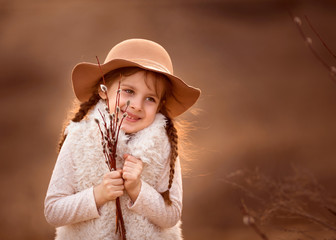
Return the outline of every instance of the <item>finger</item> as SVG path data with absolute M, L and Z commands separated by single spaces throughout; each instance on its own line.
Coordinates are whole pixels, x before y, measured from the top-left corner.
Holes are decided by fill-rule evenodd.
M 110 200 L 113 200 L 117 198 L 118 197 L 122 196 L 124 191 L 114 191 L 112 192 L 111 192 L 107 195 Z
M 123 195 L 124 191 L 117 191 L 114 193 L 116 197 L 119 197 Z
M 132 173 L 128 172 L 126 172 L 123 174 L 123 179 L 124 177 L 125 181 L 133 180 L 137 179 L 136 175 Z
M 105 179 L 109 179 L 113 178 L 113 175 L 114 177 L 116 173 L 113 171 L 111 172 L 109 172 L 105 174 L 103 178 Z
M 127 161 L 130 162 L 136 163 L 141 162 L 141 160 L 133 156 L 128 154 L 126 158 L 124 158 L 126 163 Z
M 117 178 L 119 179 L 113 179 L 111 182 L 112 185 L 116 186 L 123 185 L 124 182 L 122 178 Z
M 123 167 L 123 171 L 125 171 L 125 168 L 137 169 L 141 171 L 143 169 L 143 165 L 141 161 L 137 163 L 131 162 L 125 162 L 124 166 Z
M 123 178 L 119 177 L 121 178 L 107 179 L 106 178 L 103 182 L 104 185 L 107 186 L 116 186 L 123 185 L 124 183 L 124 182 Z
M 125 167 L 134 168 L 136 168 L 139 164 L 132 162 L 128 161 L 124 163 L 123 170 L 125 170 Z
M 110 185 L 106 186 L 107 191 L 111 193 L 111 192 L 120 191 L 124 190 L 124 185 Z
M 125 172 L 123 175 L 123 177 L 126 183 L 129 179 L 129 176 L 128 178 L 129 174 L 130 173 Z
M 142 172 L 143 166 L 141 164 L 127 163 L 129 164 L 125 164 L 123 168 L 123 172 L 128 171 Z
M 106 177 L 112 179 L 121 178 L 121 172 L 119 171 L 112 171 L 108 173 L 105 175 Z
M 124 185 L 120 185 L 116 186 L 109 186 L 109 190 L 113 192 L 116 191 L 120 191 L 124 190 Z
M 139 174 L 141 171 L 140 169 L 131 167 L 125 167 L 123 173 L 122 177 L 124 178 L 124 174 L 127 173 L 135 174 Z

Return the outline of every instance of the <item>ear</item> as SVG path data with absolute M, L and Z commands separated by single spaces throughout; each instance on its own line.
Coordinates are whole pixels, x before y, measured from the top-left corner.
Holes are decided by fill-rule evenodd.
M 98 87 L 98 92 L 99 96 L 103 99 L 106 99 L 106 94 L 102 91 L 100 87 Z

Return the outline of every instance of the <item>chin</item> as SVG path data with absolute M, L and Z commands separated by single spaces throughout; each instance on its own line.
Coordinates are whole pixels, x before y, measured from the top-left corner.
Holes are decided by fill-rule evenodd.
M 121 128 L 126 134 L 130 134 L 135 133 L 138 131 L 140 131 L 136 129 L 128 126 L 122 126 Z
M 125 133 L 130 134 L 136 133 L 144 129 L 150 125 L 151 124 L 146 125 L 148 124 L 130 124 L 126 122 L 125 121 L 122 125 L 121 129 L 125 132 Z

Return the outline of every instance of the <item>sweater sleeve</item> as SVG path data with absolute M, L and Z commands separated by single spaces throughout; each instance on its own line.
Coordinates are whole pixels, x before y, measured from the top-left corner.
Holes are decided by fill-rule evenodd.
M 46 195 L 44 211 L 47 222 L 57 227 L 65 225 L 79 222 L 99 217 L 99 214 L 96 205 L 93 192 L 93 187 L 87 189 L 76 193 L 74 186 L 74 171 L 71 150 L 71 145 L 69 142 L 69 135 L 63 145 L 58 157 L 54 168 Z
M 178 157 L 175 166 L 175 172 L 172 186 L 170 190 L 170 197 L 172 204 L 170 205 L 166 204 L 160 192 L 167 190 L 170 169 L 169 165 L 169 161 L 167 161 L 164 171 L 160 180 L 154 188 L 148 184 L 144 181 L 142 181 L 141 189 L 137 199 L 134 203 L 130 202 L 129 205 L 129 209 L 148 218 L 150 221 L 160 227 L 165 228 L 173 227 L 181 219 L 182 209 L 182 198 L 183 194 L 182 187 L 182 180 L 180 162 Z

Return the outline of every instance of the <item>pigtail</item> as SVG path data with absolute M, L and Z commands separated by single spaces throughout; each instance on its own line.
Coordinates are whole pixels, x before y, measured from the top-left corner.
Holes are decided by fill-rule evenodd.
M 71 121 L 76 122 L 80 122 L 86 115 L 91 108 L 98 103 L 99 100 L 101 99 L 99 94 L 98 93 L 94 93 L 87 102 L 81 103 L 78 111 L 75 115 Z
M 178 154 L 178 138 L 177 131 L 174 125 L 174 123 L 171 119 L 167 117 L 166 131 L 171 146 L 170 159 L 170 170 L 168 186 L 168 190 L 162 193 L 161 194 L 168 205 L 172 204 L 169 194 L 170 189 L 171 189 L 174 177 L 175 169 L 175 165 Z
M 97 92 L 93 94 L 88 101 L 81 103 L 78 110 L 75 115 L 71 120 L 71 121 L 75 122 L 79 122 L 86 116 L 88 112 L 93 106 L 97 104 L 100 99 L 101 99 L 99 94 Z M 59 139 L 58 150 L 59 152 L 65 140 L 67 135 L 65 133 L 64 135 L 65 128 L 69 125 L 69 121 L 67 121 L 63 128 L 60 140 Z

